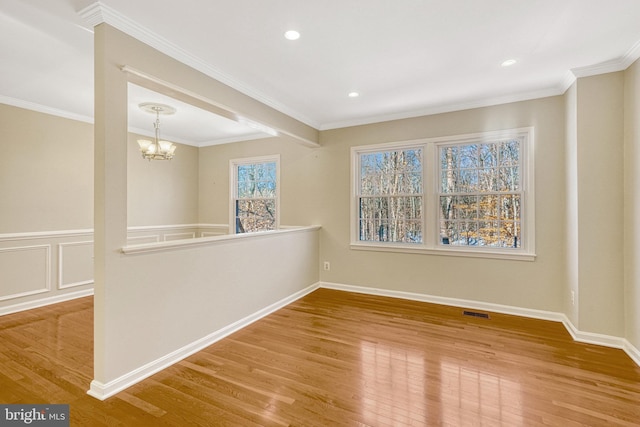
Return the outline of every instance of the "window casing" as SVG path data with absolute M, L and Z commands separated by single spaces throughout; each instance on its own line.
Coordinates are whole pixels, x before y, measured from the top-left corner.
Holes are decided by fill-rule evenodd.
M 465 256 L 534 260 L 535 256 L 533 169 L 533 127 L 502 131 L 363 146 L 352 148 L 352 177 L 353 183 L 351 248 L 356 249 L 432 253 Z
M 275 230 L 279 228 L 279 188 L 280 184 L 279 155 L 230 160 L 231 179 L 230 228 L 234 234 L 241 233 Z

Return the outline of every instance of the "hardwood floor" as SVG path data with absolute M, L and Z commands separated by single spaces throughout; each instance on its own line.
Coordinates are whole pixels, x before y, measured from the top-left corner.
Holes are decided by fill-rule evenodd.
M 409 301 L 320 289 L 200 352 L 103 402 L 86 395 L 92 376 L 92 298 L 86 298 L 16 314 L 0 317 L 0 403 L 70 403 L 71 426 L 536 426 L 541 425 L 566 426 L 640 426 L 640 370 L 623 351 L 574 342 L 561 324 L 490 313 L 490 319 L 462 316 L 462 309 Z

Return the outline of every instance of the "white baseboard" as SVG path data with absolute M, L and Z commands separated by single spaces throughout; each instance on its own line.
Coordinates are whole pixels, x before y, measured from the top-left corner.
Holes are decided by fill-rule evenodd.
M 94 295 L 94 289 L 87 289 L 78 291 L 65 293 L 49 297 L 37 299 L 32 301 L 23 302 L 3 307 L 0 307 L 0 316 L 37 308 L 62 302 L 84 297 Z
M 321 282 L 319 287 L 330 289 L 411 300 L 457 307 L 468 308 L 537 319 L 561 322 L 575 341 L 624 350 L 635 363 L 640 367 L 640 351 L 624 338 L 582 331 L 578 330 L 564 313 L 554 312 L 532 309 L 454 298 L 434 296 L 423 294 L 349 285 L 326 282 Z
M 92 381 L 87 394 L 100 400 L 104 400 L 131 386 L 164 369 L 209 346 L 235 332 L 295 301 L 314 291 L 320 286 L 316 283 L 229 325 L 160 358 L 105 384 L 96 380 Z
M 623 349 L 628 356 L 639 366 L 640 366 L 640 350 L 634 346 L 627 340 L 625 338 Z

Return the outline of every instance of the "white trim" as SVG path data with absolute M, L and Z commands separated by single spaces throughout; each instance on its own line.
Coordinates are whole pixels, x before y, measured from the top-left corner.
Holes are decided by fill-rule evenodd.
M 134 245 L 129 245 L 121 248 L 121 252 L 125 254 L 134 254 L 191 247 L 205 245 L 222 244 L 234 241 L 237 239 L 247 239 L 266 238 L 274 235 L 301 232 L 318 230 L 321 226 L 313 225 L 311 226 L 305 226 L 276 230 L 238 234 L 231 234 L 200 238 L 196 239 L 180 240 Z
M 94 289 L 87 289 L 78 291 L 61 294 L 45 298 L 38 299 L 33 301 L 29 301 L 3 307 L 0 307 L 0 316 L 19 312 L 29 310 L 62 302 L 84 297 L 94 295 Z
M 58 243 L 58 288 L 60 290 L 94 283 L 93 278 L 87 280 L 75 282 L 64 284 L 64 269 L 63 265 L 64 257 L 64 248 L 68 246 L 77 246 L 86 245 L 90 244 L 92 247 L 94 242 L 92 241 L 86 241 L 63 243 Z
M 386 122 L 388 121 L 408 119 L 439 114 L 445 113 L 462 111 L 472 109 L 483 108 L 550 97 L 564 94 L 566 82 L 564 78 L 563 81 L 552 87 L 539 90 L 510 94 L 501 96 L 499 95 L 461 103 L 454 104 L 438 105 L 410 111 L 376 116 L 371 116 L 360 119 L 349 120 L 324 123 L 318 128 L 321 131 Z
M 87 394 L 100 400 L 104 400 L 133 385 L 203 349 L 255 322 L 316 290 L 320 285 L 316 283 L 266 307 L 183 347 L 105 384 L 95 380 L 91 382 L 89 390 Z
M 563 314 L 554 312 L 510 306 L 492 303 L 470 300 L 437 296 L 408 292 L 350 285 L 328 282 L 321 282 L 319 287 L 329 289 L 340 290 L 350 292 L 409 300 L 449 306 L 489 311 L 497 313 L 513 315 L 543 320 L 548 320 L 561 322 L 566 318 Z
M 575 326 L 565 314 L 562 323 L 575 341 L 590 344 L 600 345 L 612 348 L 624 349 L 626 340 L 623 338 L 607 335 L 589 332 L 580 331 Z
M 6 96 L 0 95 L 0 104 L 6 104 L 15 107 L 50 115 L 66 119 L 88 123 L 93 124 L 94 122 L 94 117 L 73 113 L 68 111 L 50 107 L 40 104 L 14 98 Z
M 500 259 L 526 261 L 535 261 L 536 257 L 536 253 L 509 252 L 503 249 L 481 248 L 477 248 L 469 249 L 463 246 L 458 247 L 454 246 L 445 249 L 439 248 L 430 248 L 423 245 L 415 244 L 402 244 L 366 242 L 350 243 L 350 249 L 357 250 L 383 252 L 409 253 L 429 255 L 462 257 L 475 258 Z
M 40 239 L 63 237 L 93 236 L 93 229 L 81 229 L 79 230 L 70 230 L 48 231 L 32 232 L 12 233 L 0 234 L 0 242 L 7 241 L 27 240 Z
M 319 287 L 350 292 L 409 300 L 479 310 L 484 310 L 492 312 L 548 321 L 561 322 L 573 339 L 577 342 L 598 345 L 611 348 L 622 349 L 640 367 L 640 351 L 624 338 L 601 334 L 579 331 L 564 313 L 518 307 L 471 300 L 436 296 L 416 293 L 342 284 L 329 282 L 320 282 Z
M 639 366 L 640 366 L 640 350 L 634 346 L 626 339 L 624 339 L 623 345 L 623 349 L 628 356 Z
M 637 41 L 625 54 L 624 56 L 600 63 L 582 67 L 573 68 L 571 71 L 575 76 L 577 78 L 585 77 L 615 72 L 626 70 L 631 65 L 640 57 L 640 41 Z
M 79 237 L 83 236 L 92 237 L 95 229 L 90 229 L 60 230 L 11 233 L 0 233 L 0 242 L 8 241 L 27 240 L 68 237 Z M 155 231 L 189 229 L 212 228 L 217 228 L 228 229 L 228 224 L 194 223 L 196 224 L 175 224 L 163 225 L 141 226 L 133 226 L 127 227 L 127 233 Z
M 51 246 L 49 243 L 44 245 L 38 245 L 14 247 L 4 248 L 0 248 L 0 252 L 17 252 L 38 249 L 45 249 L 44 259 L 45 269 L 44 288 L 36 289 L 15 294 L 0 295 L 0 302 L 13 299 L 44 293 L 51 291 Z

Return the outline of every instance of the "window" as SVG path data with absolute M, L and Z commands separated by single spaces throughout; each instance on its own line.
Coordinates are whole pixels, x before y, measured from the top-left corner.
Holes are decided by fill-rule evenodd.
M 352 148 L 353 197 L 352 202 L 352 248 L 361 249 L 440 253 L 456 255 L 530 259 L 534 258 L 533 128 L 502 131 Z
M 506 139 L 501 141 L 482 143 L 468 143 L 439 146 L 439 172 L 440 178 L 438 195 L 440 208 L 439 213 L 440 234 L 443 244 L 467 246 L 481 246 L 511 248 L 521 248 L 521 208 L 523 195 L 520 180 L 521 166 L 520 161 L 521 141 L 517 139 Z
M 422 176 L 422 148 L 406 148 L 391 151 L 367 152 L 360 155 L 360 171 L 358 203 L 359 240 L 364 241 L 422 243 L 422 207 L 423 203 Z
M 231 160 L 231 190 L 232 198 L 230 219 L 232 218 L 231 226 L 235 233 L 241 233 L 273 230 L 279 228 L 279 156 L 270 156 L 257 158 Z

